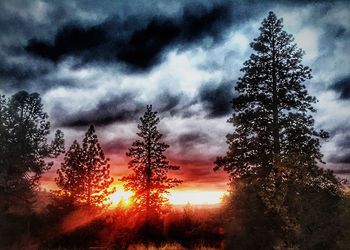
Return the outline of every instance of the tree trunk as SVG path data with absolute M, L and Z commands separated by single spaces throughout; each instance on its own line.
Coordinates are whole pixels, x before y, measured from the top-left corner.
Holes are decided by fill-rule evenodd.
M 273 132 L 273 144 L 274 156 L 275 156 L 279 155 L 280 151 L 279 129 L 278 105 L 278 91 L 277 87 L 276 66 L 276 54 L 274 40 L 273 38 L 272 45 L 272 86 L 273 90 L 272 97 L 272 102 L 273 108 L 272 106 L 273 118 L 273 122 L 272 126 Z
M 87 203 L 90 207 L 91 203 L 91 192 L 92 194 L 91 185 L 91 174 L 92 168 L 91 164 L 93 164 L 89 162 L 88 165 L 89 163 L 88 168 L 88 188 L 87 199 Z
M 147 155 L 146 174 L 146 210 L 146 214 L 147 220 L 149 220 L 150 212 L 150 198 L 151 180 L 151 142 L 149 138 L 148 137 L 147 146 Z

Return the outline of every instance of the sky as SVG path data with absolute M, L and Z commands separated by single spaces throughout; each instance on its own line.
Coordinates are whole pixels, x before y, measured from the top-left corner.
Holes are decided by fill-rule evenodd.
M 278 18 L 283 18 L 284 29 L 294 36 L 296 44 L 306 52 L 302 63 L 312 68 L 313 78 L 306 83 L 308 91 L 320 101 L 316 105 L 318 112 L 314 115 L 316 127 L 324 129 L 330 133 L 330 138 L 321 145 L 326 163 L 322 167 L 331 169 L 341 177 L 350 177 L 350 3 L 346 1 L 256 1 L 252 0 L 212 1 L 137 0 L 133 1 L 86 1 L 2 0 L 0 4 L 0 93 L 9 96 L 20 90 L 40 93 L 45 110 L 49 115 L 52 130 L 61 129 L 65 135 L 67 149 L 75 138 L 81 141 L 90 123 L 95 125 L 99 140 L 106 154 L 111 160 L 111 170 L 116 185 L 120 185 L 119 178 L 128 173 L 126 152 L 136 138 L 137 124 L 147 104 L 151 104 L 161 119 L 159 129 L 163 136 L 163 141 L 171 145 L 166 154 L 171 163 L 179 165 L 182 169 L 173 175 L 185 181 L 176 189 L 185 191 L 198 190 L 209 192 L 224 192 L 227 188 L 228 176 L 224 171 L 213 172 L 213 163 L 216 157 L 225 154 L 227 148 L 225 135 L 234 129 L 226 122 L 232 113 L 231 103 L 237 79 L 242 75 L 241 68 L 252 52 L 249 44 L 258 35 L 261 22 L 270 11 L 274 11 Z M 58 164 L 42 177 L 42 184 L 51 187 L 56 174 Z

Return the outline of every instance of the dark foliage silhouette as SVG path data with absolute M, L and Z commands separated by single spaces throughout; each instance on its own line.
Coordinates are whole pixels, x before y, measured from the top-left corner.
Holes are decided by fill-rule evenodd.
M 93 205 L 103 205 L 108 199 L 108 195 L 114 192 L 114 189 L 109 189 L 109 188 L 114 179 L 110 176 L 110 170 L 109 159 L 105 157 L 103 150 L 100 145 L 93 125 L 91 125 L 85 135 L 82 146 L 75 140 L 67 152 L 59 170 L 57 170 L 58 176 L 56 179 L 56 183 L 61 190 L 61 194 L 65 196 L 71 197 L 73 201 L 80 204 Z
M 336 215 L 330 204 L 337 204 L 340 200 L 341 191 L 339 182 L 332 172 L 324 170 L 318 166 L 323 157 L 320 151 L 320 139 L 326 139 L 329 135 L 324 131 L 315 129 L 314 120 L 310 114 L 316 111 L 313 106 L 316 101 L 315 97 L 309 96 L 304 82 L 311 78 L 311 69 L 302 64 L 303 51 L 297 47 L 292 36 L 283 30 L 282 19 L 278 19 L 273 12 L 269 12 L 268 17 L 264 19 L 260 28 L 260 34 L 250 45 L 254 52 L 246 62 L 241 70 L 244 74 L 239 79 L 235 88 L 237 94 L 233 101 L 234 115 L 227 121 L 234 126 L 234 132 L 227 135 L 227 141 L 229 148 L 225 156 L 217 158 L 214 170 L 223 169 L 229 173 L 234 190 L 231 202 L 233 216 L 232 220 L 241 225 L 241 231 L 234 230 L 231 239 L 234 245 L 240 245 L 242 249 L 263 249 L 277 247 L 303 247 L 307 238 L 317 246 L 321 241 L 306 231 L 312 227 L 320 234 L 328 234 L 319 230 L 326 215 L 320 212 L 319 217 L 311 222 L 301 219 L 310 216 L 307 197 L 311 198 L 311 194 L 316 195 L 312 199 L 318 200 L 318 206 L 326 206 Z M 259 239 L 264 231 L 264 240 L 254 242 L 249 241 L 247 237 Z M 327 233 L 334 236 L 335 230 Z
M 144 116 L 140 118 L 140 122 L 138 126 L 140 132 L 136 134 L 141 138 L 133 143 L 126 155 L 132 158 L 128 165 L 133 171 L 133 173 L 121 179 L 126 182 L 125 186 L 126 190 L 130 190 L 134 192 L 132 199 L 132 203 L 139 212 L 144 212 L 147 218 L 153 214 L 159 214 L 167 203 L 167 198 L 163 195 L 169 192 L 168 190 L 178 185 L 181 181 L 167 176 L 169 170 L 178 170 L 180 167 L 171 165 L 164 154 L 165 150 L 170 146 L 165 143 L 161 142 L 162 134 L 159 133 L 157 126 L 160 120 L 157 116 L 157 112 L 152 112 L 152 106 L 147 106 Z
M 64 152 L 64 146 L 63 133 L 58 129 L 53 140 L 50 144 L 47 138 L 50 132 L 50 124 L 47 113 L 43 112 L 43 107 L 39 93 L 29 93 L 25 91 L 20 91 L 6 101 L 5 96 L 0 96 L 0 211 L 6 211 L 10 208 L 16 207 L 20 209 L 26 208 L 30 208 L 33 201 L 34 192 L 38 187 L 38 182 L 41 175 L 53 165 L 52 161 L 48 162 L 44 160 L 50 158 L 56 158 L 59 154 Z
M 241 70 L 244 74 L 238 81 L 235 89 L 238 95 L 233 100 L 234 115 L 228 120 L 235 126 L 235 132 L 226 136 L 229 149 L 226 156 L 217 158 L 217 168 L 223 168 L 234 178 L 244 178 L 254 175 L 265 177 L 271 172 L 274 161 L 278 157 L 282 159 L 295 155 L 305 167 L 315 166 L 317 161 L 321 161 L 320 144 L 319 139 L 327 138 L 327 133 L 323 131 L 317 131 L 314 127 L 314 121 L 309 112 L 316 112 L 312 105 L 316 102 L 315 98 L 309 95 L 303 82 L 311 77 L 311 69 L 301 63 L 304 52 L 294 44 L 292 35 L 288 34 L 283 30 L 282 19 L 277 19 L 274 13 L 270 12 L 268 16 L 262 23 L 260 36 L 250 44 L 254 52 L 246 62 Z

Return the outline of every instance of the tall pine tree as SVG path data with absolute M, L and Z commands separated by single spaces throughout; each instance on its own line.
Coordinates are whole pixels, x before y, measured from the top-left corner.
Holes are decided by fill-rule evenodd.
M 165 143 L 161 142 L 162 134 L 159 133 L 157 126 L 159 119 L 157 116 L 157 112 L 152 112 L 152 105 L 146 107 L 146 111 L 144 116 L 140 118 L 140 122 L 138 126 L 139 132 L 137 135 L 141 138 L 133 143 L 126 155 L 131 158 L 131 160 L 128 167 L 132 169 L 133 173 L 121 179 L 126 182 L 125 187 L 126 189 L 134 192 L 132 199 L 134 205 L 138 212 L 144 212 L 148 219 L 153 213 L 157 214 L 161 212 L 168 200 L 164 195 L 164 194 L 168 193 L 168 190 L 178 185 L 181 181 L 167 176 L 169 170 L 178 170 L 180 167 L 171 165 L 164 154 L 165 150 L 170 146 Z
M 247 235 L 258 238 L 262 232 L 269 232 L 265 238 L 267 244 L 263 247 L 270 248 L 278 246 L 290 247 L 301 239 L 300 235 L 308 230 L 313 222 L 307 225 L 300 220 L 307 208 L 306 197 L 312 197 L 309 192 L 314 192 L 327 198 L 336 200 L 340 190 L 338 181 L 331 172 L 322 169 L 317 165 L 323 160 L 320 151 L 320 139 L 326 139 L 329 135 L 322 130 L 318 131 L 314 127 L 314 120 L 310 114 L 315 112 L 313 105 L 316 101 L 315 97 L 309 95 L 304 84 L 306 80 L 311 79 L 311 69 L 302 64 L 303 51 L 297 47 L 292 36 L 283 30 L 282 19 L 278 19 L 273 12 L 269 12 L 268 17 L 264 19 L 260 28 L 260 34 L 250 45 L 254 51 L 241 69 L 243 76 L 239 78 L 235 88 L 237 95 L 233 100 L 234 115 L 227 121 L 233 124 L 234 132 L 227 135 L 228 150 L 225 156 L 217 158 L 214 170 L 223 169 L 229 173 L 238 198 L 233 201 L 236 219 L 244 221 Z M 255 244 L 244 239 L 241 247 L 256 248 Z
M 60 169 L 57 171 L 58 175 L 56 179 L 56 183 L 63 193 L 79 203 L 85 205 L 103 205 L 109 198 L 107 196 L 116 190 L 109 188 L 113 181 L 113 179 L 110 175 L 110 170 L 109 159 L 105 157 L 103 150 L 100 145 L 93 125 L 91 125 L 85 135 L 82 146 L 75 140 L 66 154 Z
M 263 20 L 259 36 L 250 45 L 254 51 L 241 70 L 244 74 L 239 79 L 235 88 L 238 95 L 233 100 L 234 113 L 228 122 L 233 124 L 235 131 L 227 136 L 227 141 L 229 148 L 226 156 L 217 158 L 216 169 L 222 168 L 231 174 L 232 178 L 243 178 L 255 175 L 261 177 L 268 176 L 276 160 L 298 159 L 298 163 L 306 168 L 317 165 L 317 162 L 322 161 L 322 155 L 320 151 L 320 139 L 325 139 L 328 135 L 323 130 L 317 131 L 314 127 L 314 121 L 310 113 L 316 112 L 312 105 L 316 102 L 316 98 L 309 95 L 304 84 L 305 80 L 311 79 L 311 69 L 302 64 L 303 51 L 297 47 L 292 36 L 283 30 L 282 19 L 278 19 L 274 13 L 270 12 L 267 18 Z

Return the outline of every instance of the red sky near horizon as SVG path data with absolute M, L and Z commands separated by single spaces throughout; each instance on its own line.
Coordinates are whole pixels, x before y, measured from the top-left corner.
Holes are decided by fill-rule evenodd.
M 170 192 L 182 192 L 188 196 L 193 196 L 191 192 L 197 192 L 197 197 L 201 191 L 203 203 L 212 203 L 218 201 L 221 196 L 227 191 L 229 178 L 227 173 L 221 170 L 217 171 L 213 170 L 215 158 L 225 153 L 226 149 L 225 136 L 232 128 L 226 121 L 226 118 L 213 119 L 210 124 L 205 118 L 189 119 L 185 119 L 173 117 L 172 118 L 164 117 L 164 114 L 158 113 L 159 120 L 158 129 L 163 136 L 161 140 L 170 146 L 165 152 L 165 154 L 172 165 L 180 166 L 180 170 L 176 171 L 169 171 L 169 176 L 179 178 L 184 182 Z M 95 130 L 106 157 L 110 159 L 110 168 L 114 181 L 113 185 L 117 188 L 117 192 L 123 192 L 123 184 L 119 179 L 124 176 L 129 174 L 131 170 L 127 168 L 130 158 L 125 155 L 134 140 L 138 139 L 137 130 L 138 117 L 134 120 L 123 124 L 114 124 L 110 126 L 95 126 Z M 60 165 L 63 156 L 61 156 L 52 168 L 41 179 L 42 186 L 47 189 L 53 189 L 57 188 L 54 181 L 57 169 Z M 86 131 L 82 129 L 68 129 L 62 128 L 65 135 L 65 147 L 67 151 L 73 140 L 76 139 L 81 142 Z M 191 198 L 189 197 L 182 202 L 186 203 Z M 200 203 L 194 199 L 193 202 Z M 153 111 L 158 111 L 155 107 Z M 216 135 L 221 133 L 221 137 Z M 217 197 L 207 197 L 208 195 Z M 195 131 L 191 130 L 196 127 Z M 213 131 L 212 135 L 209 131 Z
M 180 166 L 180 170 L 176 171 L 169 171 L 169 177 L 175 177 L 184 181 L 179 186 L 170 191 L 172 192 L 181 193 L 186 196 L 181 200 L 177 197 L 169 200 L 177 204 L 185 204 L 188 202 L 198 204 L 216 203 L 227 190 L 228 176 L 224 171 L 213 171 L 214 162 L 209 160 L 205 161 L 199 159 L 190 161 L 168 158 L 173 166 L 174 165 Z M 110 163 L 111 176 L 114 178 L 113 186 L 117 188 L 116 192 L 124 193 L 123 184 L 120 180 L 121 177 L 128 175 L 131 171 L 127 166 L 130 158 L 125 155 L 125 152 L 121 152 L 121 155 L 111 155 L 109 151 L 105 151 L 105 155 L 111 158 Z M 54 180 L 57 175 L 56 173 L 57 169 L 60 165 L 60 161 L 57 161 L 52 169 L 51 169 L 41 177 L 41 186 L 47 190 L 56 189 L 57 187 Z M 216 197 L 202 197 L 202 203 L 191 196 L 200 195 L 201 192 L 203 196 L 211 195 Z

